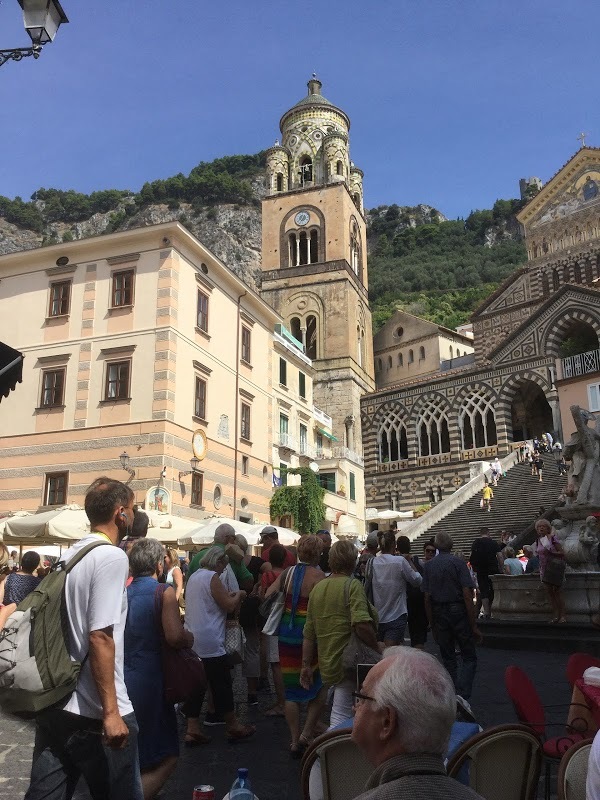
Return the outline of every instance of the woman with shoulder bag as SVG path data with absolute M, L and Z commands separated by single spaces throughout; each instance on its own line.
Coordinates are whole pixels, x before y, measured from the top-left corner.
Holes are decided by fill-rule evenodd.
M 127 589 L 128 611 L 124 639 L 124 679 L 139 727 L 138 746 L 142 783 L 145 800 L 155 797 L 175 768 L 179 754 L 178 734 L 174 707 L 165 699 L 161 654 L 163 636 L 169 646 L 176 649 L 192 646 L 193 636 L 182 627 L 174 590 L 170 586 L 165 589 L 161 603 L 156 603 L 156 591 L 160 589 L 157 579 L 163 570 L 164 546 L 154 539 L 141 538 L 133 546 L 129 554 L 130 568 L 133 580 Z
M 186 618 L 185 625 L 194 635 L 194 650 L 203 662 L 216 714 L 224 718 L 229 741 L 234 741 L 247 738 L 255 733 L 255 726 L 243 725 L 235 714 L 231 669 L 232 665 L 225 646 L 227 615 L 237 611 L 246 594 L 244 590 L 228 592 L 219 577 L 227 565 L 228 557 L 221 547 L 213 546 L 206 551 L 200 561 L 200 568 L 191 575 L 186 585 Z M 188 720 L 187 737 L 197 736 L 202 698 L 197 701 L 191 700 L 183 706 L 182 711 Z
M 280 591 L 286 590 L 279 631 L 279 655 L 285 690 L 285 714 L 291 737 L 290 754 L 299 759 L 314 736 L 314 730 L 320 716 L 325 698 L 316 658 L 310 660 L 311 685 L 304 687 L 299 683 L 302 666 L 302 642 L 309 598 L 315 587 L 326 578 L 318 566 L 322 545 L 320 539 L 313 535 L 302 536 L 298 544 L 298 564 L 282 572 L 266 592 L 266 597 Z M 299 704 L 307 702 L 308 706 L 307 717 L 301 732 Z
M 329 730 L 352 717 L 352 692 L 355 686 L 356 676 L 349 673 L 357 663 L 374 663 L 380 659 L 380 650 L 377 640 L 377 613 L 368 601 L 364 588 L 360 581 L 352 577 L 356 559 L 356 550 L 350 541 L 338 541 L 331 547 L 329 561 L 332 572 L 330 576 L 316 586 L 309 600 L 303 643 L 301 683 L 305 688 L 310 686 L 312 681 L 310 665 L 316 645 L 322 678 L 325 685 L 335 687 Z

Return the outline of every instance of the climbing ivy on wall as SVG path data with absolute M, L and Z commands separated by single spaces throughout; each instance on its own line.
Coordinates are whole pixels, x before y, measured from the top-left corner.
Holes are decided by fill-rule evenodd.
M 314 533 L 322 527 L 325 516 L 325 505 L 323 501 L 325 490 L 320 486 L 315 474 L 307 467 L 287 468 L 287 474 L 301 475 L 301 484 L 297 486 L 282 486 L 276 489 L 272 496 L 270 503 L 270 513 L 272 518 L 277 518 L 287 515 L 292 515 L 296 527 L 301 534 Z

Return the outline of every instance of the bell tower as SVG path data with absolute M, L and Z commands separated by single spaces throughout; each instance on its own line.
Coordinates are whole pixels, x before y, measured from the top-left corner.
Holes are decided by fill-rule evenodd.
M 262 295 L 282 316 L 288 329 L 302 344 L 316 371 L 313 386 L 315 404 L 333 419 L 333 432 L 340 445 L 356 455 L 361 456 L 360 395 L 374 390 L 371 313 L 368 302 L 366 227 L 363 206 L 363 173 L 350 161 L 349 138 L 350 121 L 347 115 L 321 94 L 322 83 L 314 75 L 308 82 L 308 94 L 282 116 L 280 123 L 281 140 L 267 151 L 267 194 L 262 205 Z

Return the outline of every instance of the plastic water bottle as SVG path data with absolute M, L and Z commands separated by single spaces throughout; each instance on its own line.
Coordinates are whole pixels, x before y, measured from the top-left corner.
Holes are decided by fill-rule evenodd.
M 254 796 L 248 776 L 248 768 L 239 768 L 237 772 L 237 777 L 232 786 L 229 793 L 229 800 L 254 800 Z

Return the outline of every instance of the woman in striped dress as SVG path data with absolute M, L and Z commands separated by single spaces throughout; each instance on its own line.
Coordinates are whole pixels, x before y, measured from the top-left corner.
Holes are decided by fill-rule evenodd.
M 279 655 L 285 690 L 285 714 L 291 737 L 290 751 L 293 757 L 299 758 L 314 737 L 314 730 L 320 716 L 325 698 L 325 694 L 319 672 L 317 660 L 311 665 L 313 672 L 313 682 L 308 690 L 302 688 L 299 681 L 302 664 L 302 653 L 303 631 L 306 618 L 309 595 L 315 585 L 325 577 L 318 565 L 322 545 L 318 536 L 308 535 L 300 539 L 297 550 L 299 562 L 296 566 L 284 571 L 269 589 L 266 596 L 286 587 L 285 605 L 279 629 Z M 300 729 L 300 703 L 308 703 L 307 716 L 302 731 Z

